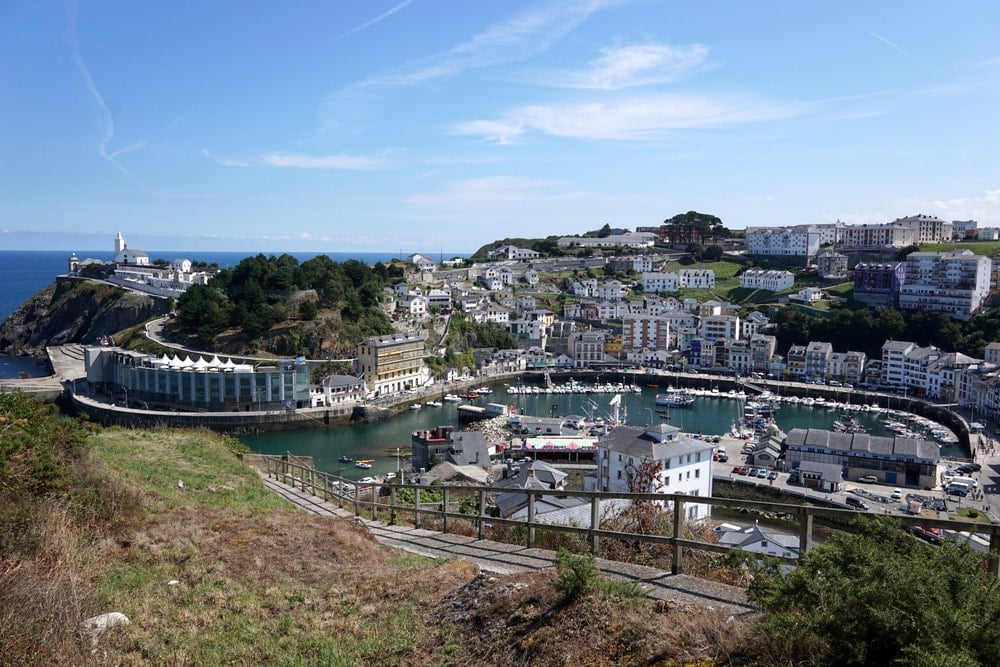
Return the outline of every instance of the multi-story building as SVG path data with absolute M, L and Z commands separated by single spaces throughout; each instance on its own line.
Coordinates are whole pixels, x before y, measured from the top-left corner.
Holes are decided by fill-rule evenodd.
M 881 250 L 905 247 L 917 243 L 918 231 L 914 226 L 893 222 L 895 223 L 851 225 L 845 226 L 841 249 L 858 251 L 869 250 Z
M 806 373 L 806 346 L 800 345 L 791 345 L 786 356 L 786 369 L 791 376 L 799 378 L 805 377 Z
M 751 227 L 746 229 L 747 253 L 752 257 L 803 266 L 807 266 L 818 253 L 823 235 L 814 226 L 802 225 L 793 227 Z
M 623 347 L 627 350 L 666 350 L 671 348 L 671 336 L 669 320 L 660 317 L 627 315 L 623 320 Z
M 905 309 L 916 309 L 942 313 L 957 319 L 968 319 L 978 311 L 989 294 L 992 264 L 988 257 L 975 254 L 968 250 L 959 250 L 944 253 L 926 252 L 913 252 L 907 256 L 905 266 L 906 274 L 905 281 L 899 292 L 899 307 Z
M 915 230 L 916 236 L 915 242 L 919 244 L 949 242 L 952 238 L 953 223 L 942 220 L 934 216 L 919 214 L 896 219 L 893 224 L 908 226 Z
M 817 271 L 821 278 L 828 279 L 842 279 L 847 277 L 848 273 L 848 256 L 831 250 L 820 252 L 816 259 Z
M 701 337 L 711 340 L 734 340 L 739 338 L 740 334 L 740 320 L 739 316 L 733 315 L 714 315 L 701 318 L 700 325 L 700 333 Z
M 741 288 L 756 289 L 771 291 L 780 291 L 791 289 L 794 284 L 794 274 L 788 271 L 757 269 L 748 269 L 739 275 L 739 283 Z
M 769 373 L 776 348 L 776 336 L 761 334 L 757 333 L 749 338 L 751 357 L 751 372 L 758 372 L 764 374 Z
M 832 344 L 825 342 L 816 342 L 810 341 L 806 347 L 805 373 L 807 377 L 820 378 L 825 374 L 828 358 L 833 351 Z
M 503 245 L 488 252 L 487 256 L 492 259 L 501 258 L 505 258 L 508 260 L 527 260 L 536 259 L 541 255 L 536 251 L 519 247 L 512 245 Z
M 379 396 L 393 394 L 418 387 L 429 379 L 423 360 L 424 356 L 424 336 L 417 334 L 396 333 L 368 338 L 358 344 L 358 366 L 370 395 Z
M 712 497 L 712 445 L 703 440 L 682 436 L 679 428 L 664 424 L 659 424 L 645 429 L 627 426 L 613 428 L 598 444 L 598 465 L 596 477 L 586 478 L 584 489 L 616 493 L 636 492 L 673 494 L 678 493 L 694 497 Z M 686 520 L 702 520 L 710 517 L 710 505 L 685 503 L 685 516 Z
M 742 318 L 741 327 L 741 338 L 745 339 L 749 339 L 756 334 L 764 331 L 771 323 L 768 317 L 759 311 L 753 311 Z
M 746 376 L 752 372 L 752 359 L 753 355 L 750 340 L 731 340 L 726 342 L 727 356 L 726 367 L 740 375 Z
M 905 384 L 905 373 L 906 357 L 909 352 L 917 347 L 913 342 L 887 340 L 882 347 L 881 372 L 880 382 L 886 387 L 903 388 Z
M 977 229 L 978 223 L 974 220 L 960 221 L 952 221 L 952 236 L 953 240 L 962 240 L 968 237 L 973 237 L 977 236 Z
M 956 375 L 967 369 L 979 366 L 983 362 L 958 352 L 942 353 L 942 354 L 928 365 L 925 372 L 926 382 L 924 389 L 924 395 L 939 402 L 950 403 L 957 402 L 957 383 Z
M 679 275 L 675 272 L 647 272 L 642 274 L 642 283 L 643 291 L 647 293 L 674 292 L 678 291 L 679 281 Z
M 864 352 L 849 351 L 847 352 L 832 352 L 827 359 L 825 374 L 834 379 L 851 384 L 860 383 L 863 378 L 863 374 L 867 357 Z
M 573 360 L 573 367 L 578 368 L 586 368 L 604 363 L 609 360 L 605 352 L 605 345 L 607 338 L 607 332 L 596 330 L 595 331 L 575 332 L 569 336 L 567 353 Z
M 715 286 L 715 275 L 713 270 L 709 269 L 681 269 L 678 273 L 678 283 L 679 287 L 695 289 L 713 289 Z
M 895 262 L 875 263 L 861 262 L 855 266 L 853 298 L 870 306 L 882 305 L 895 307 L 898 303 L 900 290 L 906 279 L 906 266 L 904 262 Z

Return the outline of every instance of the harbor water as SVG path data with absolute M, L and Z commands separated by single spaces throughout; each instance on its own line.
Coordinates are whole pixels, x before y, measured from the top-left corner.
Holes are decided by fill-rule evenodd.
M 352 479 L 409 468 L 410 436 L 415 431 L 451 424 L 458 430 L 466 427 L 458 421 L 457 403 L 444 402 L 440 407 L 425 406 L 418 410 L 408 410 L 389 420 L 373 423 L 291 432 L 278 432 L 244 436 L 239 439 L 254 451 L 263 454 L 290 454 L 313 457 L 316 468 Z M 670 409 L 666 418 L 655 403 L 655 397 L 662 389 L 644 387 L 637 393 L 620 393 L 622 413 L 628 424 L 636 426 L 666 422 L 690 434 L 716 435 L 727 434 L 743 414 L 744 401 L 723 397 L 697 397 L 692 407 Z M 504 385 L 492 386 L 493 392 L 463 403 L 484 406 L 487 402 L 510 404 L 518 414 L 545 417 L 575 415 L 608 419 L 612 414 L 612 393 L 546 393 L 509 395 Z M 793 428 L 812 428 L 833 429 L 834 422 L 842 419 L 846 410 L 781 403 L 774 422 L 785 432 Z M 883 422 L 891 416 L 883 412 L 855 410 L 849 413 L 860 422 L 870 435 L 893 436 Z M 372 469 L 358 469 L 353 464 L 338 461 L 342 456 L 354 459 L 373 459 Z M 958 455 L 958 449 L 942 447 L 942 455 Z

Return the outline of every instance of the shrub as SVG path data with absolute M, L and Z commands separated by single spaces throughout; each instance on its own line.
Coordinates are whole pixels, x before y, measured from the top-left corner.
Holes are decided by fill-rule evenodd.
M 560 547 L 556 554 L 556 564 L 557 580 L 554 586 L 560 595 L 562 603 L 568 603 L 593 589 L 598 579 L 598 574 L 595 563 L 595 557 L 589 553 L 576 554 Z

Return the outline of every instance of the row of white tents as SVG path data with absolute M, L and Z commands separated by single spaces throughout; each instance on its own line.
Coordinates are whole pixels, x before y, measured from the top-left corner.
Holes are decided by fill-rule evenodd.
M 196 361 L 187 356 L 182 359 L 178 356 L 172 357 L 165 354 L 161 357 L 150 360 L 151 365 L 156 368 L 163 368 L 171 370 L 180 370 L 210 372 L 229 372 L 248 373 L 254 371 L 254 367 L 249 364 L 236 363 L 230 357 L 223 361 L 216 355 L 206 361 L 204 357 L 199 356 Z

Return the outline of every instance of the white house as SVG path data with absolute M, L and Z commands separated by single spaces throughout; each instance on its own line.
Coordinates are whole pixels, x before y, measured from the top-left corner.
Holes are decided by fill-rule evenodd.
M 643 291 L 648 293 L 669 292 L 676 292 L 679 285 L 679 275 L 675 272 L 646 272 L 641 275 Z
M 680 287 L 696 289 L 713 289 L 715 286 L 715 275 L 713 270 L 709 269 L 683 269 L 678 272 L 678 283 Z
M 797 559 L 800 553 L 799 538 L 793 535 L 785 535 L 763 530 L 755 521 L 753 525 L 742 528 L 731 526 L 721 526 L 716 529 L 720 545 L 741 549 L 752 553 L 787 558 Z
M 658 424 L 644 429 L 630 426 L 615 426 L 598 444 L 598 471 L 596 477 L 588 477 L 584 483 L 585 489 L 612 492 L 680 493 L 693 497 L 712 497 L 712 444 L 698 439 L 682 436 L 679 428 L 664 424 Z M 701 520 L 710 517 L 710 505 L 685 503 L 684 507 L 685 517 L 689 520 Z
M 748 269 L 739 276 L 739 283 L 742 288 L 757 289 L 772 291 L 781 291 L 793 288 L 794 282 L 794 274 L 788 271 L 757 269 Z
M 488 252 L 488 257 L 492 258 L 503 257 L 509 260 L 528 260 L 537 258 L 541 255 L 536 251 L 529 249 L 522 248 L 512 245 L 503 245 Z

